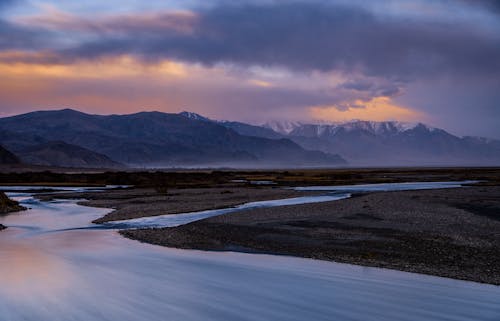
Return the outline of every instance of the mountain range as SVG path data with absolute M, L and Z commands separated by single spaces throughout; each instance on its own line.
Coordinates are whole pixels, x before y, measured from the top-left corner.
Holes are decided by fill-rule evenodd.
M 392 121 L 380 122 L 353 120 L 348 122 L 327 124 L 312 124 L 296 122 L 281 122 L 277 121 L 269 122 L 257 128 L 240 123 L 225 123 L 229 127 L 247 134 L 266 137 L 276 134 L 275 138 L 282 137 L 290 139 L 305 148 L 327 152 L 334 152 L 343 156 L 353 166 L 416 166 L 485 165 L 500 165 L 500 141 L 478 137 L 460 137 L 453 135 L 442 129 L 436 128 L 420 123 L 409 123 Z
M 408 123 L 391 121 L 383 122 L 357 121 L 332 124 L 300 124 L 294 123 L 279 127 L 288 129 L 279 132 L 304 147 L 328 152 L 334 150 L 344 156 L 353 164 L 368 165 L 439 165 L 500 165 L 500 141 L 477 137 L 458 137 L 442 129 L 436 128 L 420 123 Z M 278 129 L 275 124 L 269 123 L 265 127 Z
M 41 165 L 77 167 L 117 167 L 121 164 L 131 167 L 204 167 L 209 166 L 268 167 L 332 166 L 346 164 L 340 156 L 323 152 L 306 150 L 290 140 L 282 137 L 275 139 L 245 135 L 223 125 L 192 113 L 173 114 L 156 112 L 144 112 L 127 115 L 91 115 L 69 109 L 54 111 L 41 111 L 0 119 L 0 144 L 7 148 L 19 157 L 25 163 Z
M 18 160 L 28 164 L 74 167 L 111 168 L 126 166 L 151 168 L 157 167 L 328 167 L 348 164 L 352 166 L 500 165 L 500 141 L 478 137 L 458 137 L 442 129 L 431 127 L 421 123 L 353 121 L 341 123 L 322 124 L 276 121 L 259 126 L 235 121 L 216 121 L 192 112 L 175 113 L 145 112 L 127 115 L 91 115 L 69 109 L 55 111 L 41 111 L 0 119 L 0 144 L 12 152 L 0 150 L 0 155 L 11 162 Z

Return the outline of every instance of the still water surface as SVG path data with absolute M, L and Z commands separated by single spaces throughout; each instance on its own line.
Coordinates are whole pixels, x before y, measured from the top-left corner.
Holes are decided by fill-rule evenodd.
M 123 238 L 111 229 L 97 229 L 89 222 L 105 214 L 110 210 L 77 206 L 74 201 L 41 202 L 20 191 L 9 194 L 29 207 L 29 211 L 0 218 L 0 222 L 10 227 L 0 233 L 0 321 L 33 320 L 297 320 L 500 320 L 500 287 L 396 271 L 282 256 L 177 250 L 144 244 Z M 184 224 L 179 214 L 172 217 L 171 225 Z M 322 197 L 346 197 L 338 190 Z M 245 206 L 275 206 L 281 203 L 259 203 Z M 167 216 L 163 216 L 155 223 L 168 226 Z M 187 215 L 184 223 L 196 219 L 196 212 Z M 282 202 L 297 203 L 297 199 Z

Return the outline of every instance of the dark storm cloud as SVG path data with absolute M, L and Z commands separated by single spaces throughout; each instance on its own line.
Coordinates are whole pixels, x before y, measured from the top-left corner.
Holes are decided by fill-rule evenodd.
M 6 20 L 0 15 L 0 50 L 32 49 L 38 49 L 45 46 L 47 44 L 51 42 L 47 40 L 47 34 L 42 31 L 17 25 Z M 18 0 L 0 0 L 0 14 L 13 6 L 21 3 L 24 1 Z
M 493 12 L 500 13 L 500 1 L 498 0 L 459 0 L 459 1 L 475 6 L 481 6 L 484 8 Z
M 34 49 L 39 49 L 45 47 L 49 42 L 47 39 L 47 34 L 43 32 L 21 27 L 0 19 L 0 50 Z
M 198 12 L 199 17 L 194 22 L 190 33 L 173 32 L 170 28 L 163 31 L 135 24 L 114 25 L 121 33 L 115 37 L 111 34 L 102 35 L 96 40 L 68 50 L 67 54 L 88 57 L 124 53 L 132 53 L 152 59 L 165 57 L 208 64 L 227 62 L 246 65 L 282 66 L 297 70 L 343 70 L 347 71 L 358 70 L 366 74 L 405 80 L 424 74 L 432 75 L 447 72 L 467 74 L 496 74 L 500 72 L 500 37 L 471 24 L 376 16 L 363 8 L 311 3 L 225 5 Z
M 358 92 L 363 92 L 368 94 L 372 97 L 377 97 L 382 96 L 387 97 L 391 97 L 395 96 L 399 94 L 401 90 L 400 88 L 403 84 L 394 83 L 390 82 L 385 82 L 382 80 L 377 81 L 364 78 L 361 78 L 348 81 L 344 83 L 337 88 L 341 89 L 352 90 Z
M 366 91 L 371 89 L 375 86 L 374 85 L 373 81 L 365 79 L 361 79 L 357 80 L 353 80 L 345 83 L 341 86 L 345 89 L 350 89 L 360 91 Z

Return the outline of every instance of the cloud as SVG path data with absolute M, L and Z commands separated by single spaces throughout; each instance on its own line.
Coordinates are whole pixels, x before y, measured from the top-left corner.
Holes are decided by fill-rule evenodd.
M 379 121 L 390 121 L 394 120 L 415 122 L 416 121 L 424 121 L 428 116 L 423 113 L 413 110 L 407 107 L 399 106 L 388 97 L 377 97 L 367 101 L 358 100 L 351 102 L 346 108 L 340 108 L 337 106 L 314 106 L 309 108 L 312 118 L 317 120 L 328 121 L 347 121 L 355 119 Z
M 26 26 L 34 26 L 64 32 L 71 32 L 90 33 L 98 36 L 135 37 L 139 35 L 154 34 L 161 33 L 164 37 L 168 36 L 171 32 L 177 34 L 190 34 L 194 23 L 197 17 L 195 13 L 188 11 L 172 11 L 136 14 L 124 14 L 109 16 L 94 15 L 92 17 L 80 16 L 62 11 L 55 7 L 51 6 L 44 6 L 44 13 L 18 18 L 17 22 Z
M 311 117 L 311 108 L 324 117 L 387 118 L 391 113 L 397 118 L 425 117 L 442 126 L 469 127 L 471 133 L 487 127 L 489 135 L 499 137 L 500 133 L 494 122 L 499 114 L 498 97 L 500 66 L 500 26 L 497 1 L 447 0 L 384 1 L 368 3 L 362 0 L 302 1 L 221 1 L 181 11 L 132 12 L 115 14 L 66 12 L 48 6 L 41 14 L 0 20 L 0 63 L 10 71 L 3 74 L 0 108 L 40 108 L 44 106 L 71 106 L 97 112 L 104 110 L 128 112 L 147 108 L 168 111 L 191 109 L 213 117 L 249 120 L 259 117 Z M 168 76 L 160 76 L 159 66 L 166 68 Z M 475 125 L 466 122 L 474 118 Z
M 372 97 L 381 96 L 388 97 L 392 97 L 400 94 L 401 88 L 405 85 L 397 82 L 385 81 L 381 79 L 365 77 L 361 77 L 346 81 L 346 82 L 339 86 L 339 87 L 343 89 L 356 91 L 361 92 L 369 92 Z
M 459 135 L 473 135 L 500 138 L 500 129 L 499 125 L 500 115 L 500 77 L 494 77 L 487 78 L 469 77 L 459 78 L 455 77 L 443 77 L 437 81 L 430 82 L 425 80 L 417 81 L 413 83 L 405 89 L 405 94 L 394 98 L 397 104 L 409 106 L 418 106 L 421 111 L 432 116 L 432 125 L 443 128 Z
M 381 79 L 369 79 L 370 86 L 352 89 L 352 83 L 363 81 L 358 76 L 354 79 L 331 73 L 293 73 L 274 69 L 242 71 L 216 66 L 211 67 L 168 60 L 152 61 L 143 61 L 131 55 L 107 57 L 91 60 L 62 61 L 52 53 L 26 53 L 14 51 L 0 53 L 0 72 L 2 79 L 0 108 L 8 112 L 53 107 L 71 107 L 93 112 L 133 112 L 148 109 L 167 111 L 193 110 L 216 118 L 245 120 L 255 122 L 262 122 L 270 117 L 306 120 L 310 116 L 306 106 L 335 106 L 340 109 L 351 108 L 365 108 L 364 104 L 355 104 L 356 101 L 367 102 L 384 94 L 392 86 Z
M 484 8 L 493 12 L 500 13 L 500 1 L 496 0 L 457 0 L 459 1 L 467 4 L 473 6 L 479 6 Z
M 468 75 L 473 74 L 498 74 L 500 70 L 500 40 L 495 33 L 470 23 L 443 21 L 429 21 L 425 19 L 406 19 L 395 16 L 380 16 L 360 6 L 331 3 L 325 4 L 314 2 L 272 2 L 256 4 L 225 4 L 189 13 L 163 13 L 91 18 L 79 18 L 60 14 L 43 17 L 33 17 L 23 21 L 38 26 L 81 32 L 87 35 L 80 43 L 65 50 L 64 55 L 91 58 L 108 55 L 133 54 L 148 59 L 174 59 L 210 65 L 221 63 L 232 63 L 247 66 L 279 66 L 301 71 L 322 71 L 341 70 L 347 72 L 357 71 L 372 76 L 387 77 L 399 80 L 410 80 L 418 77 L 439 75 L 445 73 Z
M 38 50 L 43 48 L 50 47 L 51 40 L 45 32 L 27 28 L 20 27 L 14 24 L 5 21 L 0 19 L 0 50 L 26 49 L 31 50 Z
M 9 21 L 3 17 L 3 13 L 13 6 L 24 2 L 20 0 L 0 0 L 0 50 L 27 49 L 39 49 L 51 43 L 51 40 L 47 41 L 47 33 L 36 28 L 24 27 Z

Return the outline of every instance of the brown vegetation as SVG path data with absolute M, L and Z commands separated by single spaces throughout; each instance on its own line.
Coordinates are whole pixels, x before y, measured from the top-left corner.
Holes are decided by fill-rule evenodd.
M 273 181 L 279 186 L 337 185 L 368 183 L 388 183 L 416 181 L 468 180 L 472 179 L 500 183 L 500 168 L 481 168 L 418 168 L 366 169 L 321 169 L 299 170 L 175 170 L 163 171 L 108 171 L 108 172 L 72 169 L 32 170 L 26 168 L 12 169 L 0 168 L 0 185 L 36 185 L 69 186 L 130 185 L 138 187 L 164 188 L 166 183 L 167 190 L 172 188 L 211 187 L 223 185 L 242 186 L 250 185 L 249 181 Z M 234 184 L 235 180 L 243 182 Z

